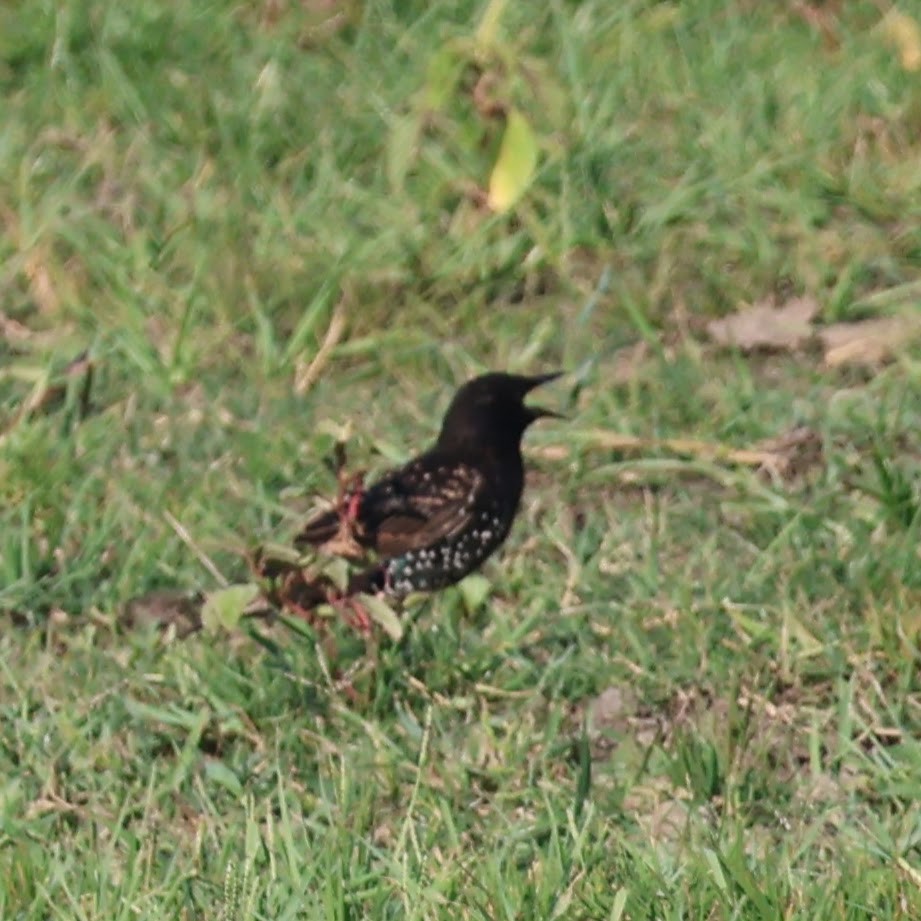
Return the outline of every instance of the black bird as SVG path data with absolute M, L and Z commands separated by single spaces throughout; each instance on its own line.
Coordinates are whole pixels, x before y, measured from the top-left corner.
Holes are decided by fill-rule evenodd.
M 413 592 L 430 592 L 454 584 L 479 567 L 506 539 L 518 509 L 525 479 L 520 440 L 530 424 L 540 418 L 559 414 L 523 403 L 528 391 L 560 376 L 560 372 L 533 376 L 523 376 L 496 372 L 473 379 L 459 389 L 445 415 L 437 442 L 427 451 L 401 467 L 387 473 L 373 485 L 348 492 L 336 507 L 313 517 L 294 540 L 297 547 L 320 546 L 341 535 L 344 529 L 363 550 L 376 553 L 379 563 L 352 576 L 344 595 L 381 592 L 398 599 Z

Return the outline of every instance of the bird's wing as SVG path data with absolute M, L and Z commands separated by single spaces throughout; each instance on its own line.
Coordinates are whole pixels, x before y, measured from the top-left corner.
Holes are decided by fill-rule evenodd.
M 483 474 L 467 464 L 448 464 L 437 466 L 421 463 L 411 463 L 373 486 L 362 502 L 361 519 L 367 530 L 370 544 L 382 557 L 398 556 L 412 550 L 429 546 L 464 530 L 469 524 L 473 515 L 478 494 L 484 483 Z

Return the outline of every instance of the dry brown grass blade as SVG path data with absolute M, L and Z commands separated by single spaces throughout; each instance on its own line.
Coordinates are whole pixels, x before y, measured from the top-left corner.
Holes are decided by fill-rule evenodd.
M 222 574 L 213 561 L 194 539 L 190 533 L 181 522 L 167 510 L 163 510 L 163 517 L 179 538 L 197 558 L 204 568 L 208 571 L 221 587 L 227 587 L 231 582 Z
M 297 395 L 302 395 L 316 382 L 329 360 L 334 349 L 341 339 L 346 327 L 347 316 L 345 304 L 345 297 L 337 303 L 333 311 L 323 342 L 311 361 L 307 363 L 300 358 L 297 363 L 295 373 L 294 390 Z
M 895 316 L 876 318 L 858 322 L 834 324 L 821 330 L 818 335 L 824 350 L 824 364 L 830 368 L 846 365 L 879 366 L 892 358 L 902 346 L 908 344 L 921 334 L 921 314 L 906 312 Z
M 633 455 L 666 453 L 699 460 L 764 470 L 773 476 L 783 478 L 800 472 L 807 466 L 811 466 L 821 455 L 821 442 L 818 434 L 808 427 L 800 426 L 782 434 L 762 441 L 750 448 L 736 448 L 719 443 L 687 438 L 673 438 L 659 439 L 636 436 L 600 429 L 585 430 L 576 434 L 574 439 L 580 446 L 590 450 L 616 451 Z M 563 460 L 573 455 L 573 444 L 548 444 L 530 452 L 554 460 Z

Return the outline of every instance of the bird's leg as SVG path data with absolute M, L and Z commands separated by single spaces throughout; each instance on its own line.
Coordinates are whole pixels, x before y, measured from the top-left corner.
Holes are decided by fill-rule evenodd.
M 358 520 L 360 505 L 364 495 L 364 471 L 359 471 L 350 475 L 340 468 L 337 472 L 337 496 L 335 508 L 340 521 L 338 538 L 346 542 L 354 540 L 354 527 Z
M 347 625 L 366 638 L 372 634 L 373 622 L 366 608 L 355 597 L 345 595 L 331 601 L 333 607 L 337 609 Z
M 345 538 L 352 537 L 352 525 L 357 521 L 358 511 L 363 496 L 364 474 L 363 470 L 353 474 L 346 473 L 347 458 L 346 443 L 340 440 L 335 443 L 332 455 L 326 459 L 326 464 L 335 475 L 337 482 L 337 495 L 335 508 L 340 521 L 339 536 Z
M 360 506 L 364 493 L 364 471 L 359 471 L 343 480 L 340 484 L 340 513 L 349 529 L 357 519 Z

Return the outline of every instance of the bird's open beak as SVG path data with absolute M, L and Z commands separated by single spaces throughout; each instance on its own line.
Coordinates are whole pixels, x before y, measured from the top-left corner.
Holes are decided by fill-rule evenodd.
M 548 382 L 557 379 L 562 376 L 564 372 L 560 371 L 537 375 L 526 378 L 527 383 L 526 392 Z
M 529 378 L 527 383 L 526 392 L 560 377 L 565 372 L 559 371 L 541 375 L 537 375 Z M 526 406 L 531 421 L 546 417 L 552 418 L 565 419 L 566 417 L 560 413 L 537 406 Z

